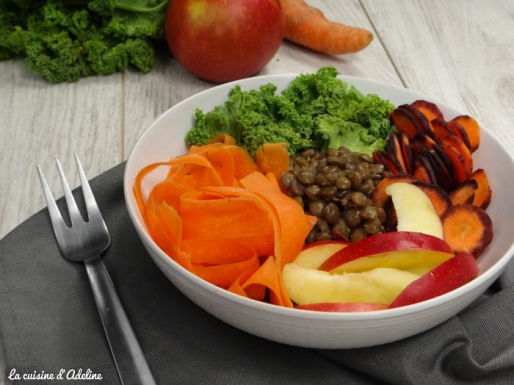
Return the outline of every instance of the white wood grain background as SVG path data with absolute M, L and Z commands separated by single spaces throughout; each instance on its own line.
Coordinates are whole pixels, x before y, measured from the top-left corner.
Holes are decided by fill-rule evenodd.
M 360 53 L 337 57 L 331 57 L 314 53 L 285 41 L 276 55 L 260 74 L 311 72 L 324 65 L 333 65 L 343 74 L 366 78 L 415 89 L 474 116 L 514 151 L 514 131 L 510 128 L 514 123 L 514 41 L 514 0 L 433 0 L 429 2 L 421 0 L 307 0 L 311 4 L 318 7 L 332 20 L 370 29 L 376 36 L 369 47 Z M 150 123 L 170 107 L 187 97 L 213 86 L 188 74 L 168 53 L 164 52 L 159 56 L 155 70 L 146 76 L 130 69 L 122 74 L 81 79 L 78 83 L 51 85 L 26 70 L 21 59 L 0 63 L 0 238 L 44 206 L 34 164 L 40 163 L 56 195 L 61 195 L 53 158 L 60 157 L 73 186 L 77 185 L 72 155 L 76 151 L 81 158 L 89 177 L 93 177 L 126 159 L 139 136 Z

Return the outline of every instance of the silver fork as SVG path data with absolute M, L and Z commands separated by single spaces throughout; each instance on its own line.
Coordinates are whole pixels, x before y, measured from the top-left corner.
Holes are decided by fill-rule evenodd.
M 37 168 L 58 246 L 62 257 L 73 262 L 84 262 L 97 306 L 107 338 L 117 369 L 119 377 L 123 385 L 153 385 L 155 381 L 132 328 L 120 301 L 108 272 L 102 260 L 101 256 L 110 245 L 110 236 L 84 172 L 79 159 L 75 153 L 75 160 L 81 183 L 88 219 L 84 220 L 70 189 L 59 160 L 55 159 L 62 185 L 72 227 L 68 227 L 63 219 L 38 163 Z

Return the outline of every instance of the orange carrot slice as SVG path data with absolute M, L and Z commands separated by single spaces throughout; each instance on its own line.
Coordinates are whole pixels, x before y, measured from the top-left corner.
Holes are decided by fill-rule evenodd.
M 444 119 L 442 118 L 444 118 L 442 113 L 437 105 L 431 102 L 424 100 L 417 100 L 410 104 L 413 107 L 420 111 L 427 118 L 429 122 L 436 118 Z
M 409 139 L 413 138 L 416 134 L 422 131 L 416 119 L 413 115 L 411 110 L 404 108 L 406 106 L 402 105 L 393 110 L 390 115 L 390 120 L 393 125 L 397 127 L 397 129 L 406 133 Z
M 472 204 L 481 208 L 485 210 L 489 205 L 492 199 L 492 191 L 487 175 L 486 171 L 483 169 L 476 169 L 469 178 L 476 181 L 478 186 L 473 200 Z
M 259 195 L 268 203 L 273 213 L 273 219 L 275 235 L 275 245 L 274 254 L 281 269 L 284 264 L 291 262 L 298 255 L 302 248 L 306 238 L 311 229 L 310 225 L 306 219 L 306 215 L 298 203 L 277 189 L 265 176 L 258 172 L 254 172 L 241 179 L 241 183 L 246 189 Z
M 449 208 L 441 218 L 443 226 L 444 239 L 449 245 L 455 253 L 464 252 L 469 252 L 478 257 L 492 241 L 493 237 L 493 227 L 491 219 L 485 210 L 473 205 L 456 205 Z
M 250 276 L 244 283 L 242 286 L 244 291 L 254 285 L 261 285 L 269 289 L 270 303 L 287 307 L 293 307 L 292 303 L 288 296 L 284 295 L 285 291 L 283 288 L 281 281 L 281 269 L 278 262 L 274 257 L 270 256 L 266 260 L 255 273 Z
M 186 155 L 150 165 L 142 169 L 136 178 L 134 193 L 149 233 L 162 250 L 182 266 L 211 283 L 245 296 L 283 306 L 292 306 L 280 279 L 281 267 L 295 258 L 303 246 L 306 237 L 316 222 L 316 218 L 306 215 L 298 203 L 281 192 L 277 172 L 289 159 L 283 148 L 278 145 L 265 155 L 265 164 L 272 165 L 265 176 L 257 170 L 256 164 L 246 151 L 235 145 L 215 142 L 204 146 L 192 147 Z M 151 189 L 146 199 L 142 188 L 144 179 L 159 167 L 169 167 L 163 180 Z M 229 138 L 219 138 L 226 142 Z M 259 259 L 266 256 L 265 262 Z
M 264 285 L 252 285 L 243 287 L 245 281 L 246 282 L 252 274 L 254 274 L 256 270 L 250 269 L 241 274 L 230 286 L 227 290 L 241 296 L 253 299 L 259 301 L 265 300 L 267 289 Z
M 227 168 L 233 171 L 234 178 L 239 179 L 252 172 L 256 171 L 257 167 L 254 160 L 247 151 L 240 147 L 235 145 L 227 145 L 217 142 L 202 146 L 192 146 L 188 154 L 199 154 L 204 156 L 208 160 L 212 162 L 216 170 L 224 174 L 227 173 Z M 227 158 L 231 156 L 232 160 L 227 164 L 223 164 L 223 158 Z
M 461 153 L 452 145 L 448 143 L 441 142 L 441 146 L 451 162 L 452 166 L 453 178 L 455 183 L 459 184 L 463 183 L 470 178 L 471 172 L 469 168 L 469 163 L 465 162 L 464 158 Z
M 217 143 L 221 143 L 227 145 L 236 145 L 236 140 L 232 136 L 225 133 L 221 133 L 217 135 L 211 138 L 211 139 L 208 144 Z
M 458 151 L 462 158 L 463 164 L 465 166 L 468 177 L 470 176 L 474 169 L 473 162 L 473 158 L 471 152 L 462 139 L 455 134 L 451 134 L 439 140 L 442 145 L 447 145 L 453 148 Z M 462 181 L 457 183 L 464 182 Z
M 192 188 L 176 182 L 170 179 L 166 179 L 154 187 L 151 192 L 149 198 L 151 197 L 155 202 L 165 202 L 175 208 L 178 209 L 180 205 L 180 200 L 183 195 L 187 193 L 193 191 L 197 191 Z
M 197 191 L 186 194 L 182 197 L 180 208 L 180 214 L 183 219 L 182 234 L 184 240 L 188 239 L 225 240 L 230 243 L 235 239 L 254 245 L 256 252 L 260 255 L 269 255 L 273 253 L 275 241 L 274 237 L 273 220 L 271 216 L 269 206 L 258 197 L 253 194 L 247 194 L 243 189 L 222 187 L 208 189 L 208 191 Z M 210 252 L 209 242 L 204 244 L 200 243 L 191 252 L 206 253 Z M 243 248 L 243 253 L 248 248 Z
M 478 184 L 476 180 L 472 179 L 469 179 L 463 183 L 450 192 L 450 199 L 453 205 L 460 204 L 472 204 L 474 199 L 475 193 L 478 188 Z
M 448 122 L 448 123 L 454 135 L 458 136 L 464 143 L 468 149 L 472 152 L 472 148 L 467 132 L 458 121 L 454 120 L 452 120 Z
M 243 261 L 225 264 L 211 265 L 207 265 L 191 264 L 191 270 L 194 274 L 207 281 L 215 285 L 226 289 L 244 272 L 250 270 L 259 270 L 259 260 L 257 256 L 253 256 Z
M 180 220 L 177 218 L 175 210 L 165 203 L 156 204 L 151 199 L 145 209 L 145 221 L 149 232 L 156 243 L 162 250 L 183 267 L 189 270 L 191 263 L 189 255 L 181 250 L 178 243 L 175 241 L 179 238 L 180 232 Z
M 161 166 L 169 166 L 169 162 L 160 162 L 158 163 L 154 163 L 147 166 L 142 169 L 137 175 L 135 180 L 133 189 L 134 195 L 140 211 L 144 216 L 145 205 L 142 188 L 144 179 L 152 172 Z
M 455 122 L 459 123 L 462 128 L 466 131 L 469 141 L 471 148 L 472 153 L 479 148 L 480 142 L 480 127 L 477 121 L 473 118 L 467 115 L 461 115 L 452 119 L 450 122 Z
M 448 122 L 442 118 L 435 118 L 430 121 L 431 125 L 436 139 L 439 140 L 453 133 L 453 132 Z
M 409 173 L 407 163 L 404 157 L 404 154 L 400 140 L 400 135 L 403 134 L 406 136 L 406 133 L 403 131 L 395 132 L 391 131 L 387 144 L 387 148 L 388 152 L 396 161 L 399 167 L 399 173 Z
M 284 143 L 266 143 L 261 146 L 259 146 L 255 154 L 255 160 L 258 170 L 264 174 L 270 173 L 274 174 L 279 179 L 281 175 L 289 170 L 289 156 L 286 144 Z
M 243 261 L 249 258 L 249 256 L 257 255 L 257 251 L 254 244 L 246 239 L 228 238 L 217 239 L 207 238 L 189 238 L 181 240 L 181 249 L 190 256 L 191 263 L 209 265 L 234 263 Z

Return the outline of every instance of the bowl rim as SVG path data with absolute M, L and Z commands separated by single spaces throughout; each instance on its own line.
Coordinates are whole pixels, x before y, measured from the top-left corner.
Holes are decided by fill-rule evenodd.
M 265 84 L 278 79 L 285 81 L 297 77 L 301 73 L 290 73 L 286 74 L 278 74 L 262 75 L 233 81 L 208 88 L 186 98 L 175 104 L 164 112 L 148 126 L 144 130 L 131 150 L 127 159 L 123 179 L 123 184 L 126 206 L 130 217 L 138 233 L 159 257 L 161 261 L 177 272 L 182 274 L 184 278 L 206 290 L 213 291 L 228 301 L 237 303 L 239 305 L 282 316 L 296 316 L 300 315 L 307 320 L 335 320 L 339 321 L 391 319 L 416 313 L 420 311 L 436 308 L 460 297 L 472 288 L 477 288 L 498 277 L 514 256 L 514 241 L 506 253 L 486 270 L 480 273 L 476 278 L 460 287 L 442 295 L 417 303 L 396 308 L 371 311 L 341 312 L 329 312 L 290 308 L 282 307 L 244 297 L 228 291 L 206 281 L 184 268 L 157 246 L 137 216 L 136 212 L 137 208 L 132 204 L 131 195 L 133 191 L 133 180 L 129 180 L 130 166 L 131 159 L 140 144 L 149 133 L 153 126 L 157 125 L 170 111 L 188 103 L 197 98 L 204 95 L 230 89 L 236 85 L 245 86 L 252 83 Z M 429 101 L 436 102 L 439 107 L 450 111 L 460 113 L 459 111 L 445 103 L 414 90 L 396 85 L 355 76 L 340 75 L 336 76 L 344 81 L 362 83 L 372 86 L 378 86 L 390 89 L 416 98 L 422 98 Z M 486 128 L 481 126 L 482 130 L 494 144 L 502 149 L 507 154 L 510 154 L 505 145 L 501 142 Z M 509 155 L 509 157 L 514 165 L 514 159 Z

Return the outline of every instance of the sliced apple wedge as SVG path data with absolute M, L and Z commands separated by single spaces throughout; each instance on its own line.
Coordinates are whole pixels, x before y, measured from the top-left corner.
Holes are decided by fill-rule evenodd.
M 311 243 L 306 245 L 294 260 L 294 263 L 306 268 L 316 269 L 329 258 L 348 245 L 348 242 L 333 240 L 329 240 L 325 241 L 320 241 Z
M 386 188 L 391 184 L 399 182 L 409 182 L 409 183 L 417 181 L 415 177 L 409 174 L 402 173 L 393 175 L 383 178 L 371 192 L 370 198 L 375 206 L 383 208 L 388 202 L 392 198 L 386 192 Z
M 290 263 L 285 265 L 282 271 L 282 280 L 285 290 L 292 301 L 298 305 L 326 302 L 357 302 L 387 304 L 393 301 L 406 286 L 420 277 L 420 275 L 396 269 L 380 268 L 360 273 L 332 274 L 328 272 L 306 268 L 294 263 Z
M 415 186 L 419 187 L 429 198 L 434 206 L 435 209 L 439 216 L 441 217 L 444 213 L 452 204 L 449 194 L 440 187 L 436 185 L 432 184 L 425 183 L 420 181 L 415 181 L 417 182 L 412 182 Z
M 452 257 L 453 253 L 448 244 L 440 238 L 417 232 L 390 232 L 367 237 L 342 249 L 324 262 L 318 269 L 332 273 L 357 272 L 362 272 L 382 267 L 413 271 L 424 273 Z
M 474 257 L 472 253 L 462 252 L 432 270 L 418 279 L 409 284 L 389 306 L 391 308 L 409 305 L 427 300 L 447 293 L 465 284 L 475 278 L 478 274 L 479 270 Z
M 418 232 L 434 236 L 443 239 L 443 230 L 441 220 L 429 197 L 418 187 L 411 183 L 401 182 L 393 183 L 386 187 L 386 193 L 391 196 L 396 213 L 397 219 L 397 227 L 398 231 L 407 231 Z
M 330 271 L 331 273 L 362 272 L 382 267 L 393 268 L 423 274 L 454 256 L 450 253 L 428 250 L 401 250 L 391 252 L 376 254 L 371 256 L 358 258 L 358 259 L 342 264 Z

